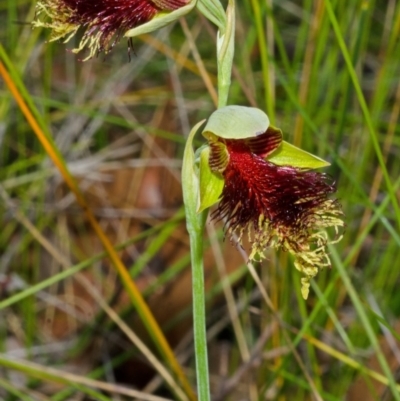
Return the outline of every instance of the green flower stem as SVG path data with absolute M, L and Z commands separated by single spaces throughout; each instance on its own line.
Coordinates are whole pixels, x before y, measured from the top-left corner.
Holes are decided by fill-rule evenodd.
M 218 108 L 226 106 L 231 82 L 232 65 L 233 61 L 234 51 L 235 19 L 235 4 L 234 0 L 229 0 L 226 12 L 226 14 L 219 0 L 198 0 L 197 5 L 198 10 L 208 19 L 218 27 L 217 40 L 217 55 L 218 77 Z
M 209 401 L 210 397 L 206 329 L 205 303 L 204 280 L 203 257 L 203 235 L 204 227 L 207 215 L 207 210 L 197 214 L 199 194 L 199 180 L 195 170 L 195 157 L 192 144 L 194 136 L 203 122 L 203 121 L 195 126 L 190 133 L 186 143 L 183 160 L 182 175 L 182 185 L 186 216 L 187 229 L 190 237 L 190 241 L 192 272 L 193 312 L 194 342 L 195 347 L 198 396 L 199 401 Z
M 191 131 L 186 143 L 183 161 L 182 176 L 182 185 L 186 216 L 187 228 L 190 238 L 192 273 L 193 312 L 194 341 L 196 360 L 196 369 L 198 396 L 199 401 L 210 401 L 210 394 L 206 326 L 204 277 L 203 256 L 203 242 L 204 228 L 208 213 L 208 209 L 199 212 L 200 188 L 199 176 L 195 162 L 195 156 L 192 145 L 194 136 L 203 122 L 199 122 Z M 232 65 L 234 52 L 235 16 L 234 0 L 229 0 L 226 15 L 219 0 L 199 0 L 197 4 L 198 9 L 209 19 L 217 25 L 219 29 L 217 41 L 218 89 L 218 108 L 226 106 L 231 82 Z
M 218 74 L 218 108 L 226 106 L 228 98 L 231 81 L 232 67 L 234 52 L 235 21 L 235 5 L 234 0 L 229 0 L 228 6 L 226 12 L 227 20 L 225 32 L 219 30 L 217 38 L 217 52 Z
M 203 239 L 204 225 L 207 215 L 207 211 L 203 211 L 198 215 L 195 224 L 188 224 L 188 229 L 190 237 L 190 241 L 192 268 L 193 313 L 195 351 L 196 357 L 196 363 L 198 398 L 201 401 L 210 401 L 209 376 L 206 328 L 205 297 L 204 284 L 203 251 Z

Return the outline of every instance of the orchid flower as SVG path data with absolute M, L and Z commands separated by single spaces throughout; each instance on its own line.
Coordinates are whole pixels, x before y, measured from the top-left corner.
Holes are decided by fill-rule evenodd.
M 36 27 L 44 27 L 52 29 L 50 40 L 52 41 L 64 38 L 67 43 L 81 27 L 84 31 L 83 36 L 74 52 L 80 52 L 84 47 L 89 47 L 89 55 L 85 60 L 94 56 L 101 52 L 107 53 L 118 42 L 122 36 L 131 37 L 150 32 L 165 26 L 193 9 L 197 0 L 40 0 L 37 4 L 37 17 L 47 16 L 46 20 L 36 19 L 33 24 Z
M 258 109 L 239 106 L 228 106 L 218 110 L 211 115 L 202 134 L 208 141 L 208 145 L 200 153 L 200 199 L 199 212 L 218 202 L 211 219 L 224 221 L 225 234 L 241 245 L 244 234 L 247 234 L 251 246 L 249 260 L 257 260 L 265 258 L 265 248 L 270 247 L 286 251 L 294 255 L 294 265 L 302 274 L 302 294 L 305 299 L 308 297 L 310 281 L 322 267 L 330 266 L 330 260 L 326 248 L 329 243 L 337 242 L 341 237 L 339 228 L 344 226 L 341 207 L 338 201 L 330 197 L 337 191 L 332 180 L 325 174 L 310 169 L 325 167 L 329 163 L 282 141 L 282 131 L 269 125 L 269 120 L 266 114 Z M 334 238 L 330 240 L 327 229 L 333 229 Z

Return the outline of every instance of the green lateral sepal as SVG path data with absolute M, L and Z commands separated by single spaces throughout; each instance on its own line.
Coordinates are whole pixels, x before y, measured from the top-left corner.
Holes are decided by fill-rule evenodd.
M 307 169 L 316 169 L 326 167 L 330 165 L 330 163 L 314 155 L 299 148 L 284 141 L 282 141 L 281 145 L 271 154 L 267 158 L 268 161 L 274 164 L 281 166 L 291 166 L 296 168 Z
M 187 5 L 170 12 L 161 12 L 157 14 L 149 21 L 143 24 L 129 30 L 123 35 L 126 37 L 133 37 L 144 34 L 152 32 L 156 30 L 164 27 L 183 16 L 189 13 L 195 6 L 197 0 L 191 0 Z

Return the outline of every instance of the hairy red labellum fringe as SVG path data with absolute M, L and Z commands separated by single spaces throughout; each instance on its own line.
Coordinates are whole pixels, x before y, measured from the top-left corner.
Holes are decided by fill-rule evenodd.
M 170 12 L 186 5 L 188 0 L 53 0 L 59 4 L 60 14 L 65 16 L 65 22 L 72 25 L 82 26 L 86 28 L 85 37 L 99 35 L 99 44 L 98 51 L 109 51 L 119 40 L 126 31 L 151 20 L 158 13 L 164 11 Z
M 227 218 L 226 226 L 231 231 L 251 224 L 256 233 L 260 231 L 259 225 L 260 215 L 269 220 L 271 228 L 278 227 L 287 227 L 296 238 L 305 230 L 307 231 L 315 218 L 314 214 L 322 207 L 329 194 L 336 192 L 333 184 L 329 183 L 326 175 L 318 172 L 304 171 L 291 167 L 285 167 L 277 166 L 265 160 L 261 157 L 249 151 L 249 147 L 241 140 L 226 141 L 226 143 L 230 159 L 223 174 L 225 183 L 218 209 L 214 213 L 214 217 Z
M 256 256 L 263 257 L 265 248 L 270 246 L 288 251 L 295 255 L 295 267 L 303 273 L 302 284 L 302 293 L 304 298 L 308 297 L 309 279 L 317 274 L 319 268 L 330 265 L 329 256 L 326 252 L 326 246 L 329 241 L 325 228 L 333 227 L 339 240 L 338 228 L 343 226 L 341 206 L 337 201 L 329 198 L 336 190 L 334 184 L 326 174 L 304 170 L 288 166 L 278 166 L 263 158 L 278 147 L 280 142 L 279 131 L 268 131 L 254 138 L 239 140 L 230 140 L 219 138 L 210 142 L 210 168 L 224 176 L 224 186 L 217 209 L 212 213 L 212 219 L 225 220 L 225 232 L 232 238 L 236 232 L 241 243 L 243 233 L 247 230 L 252 247 L 250 260 Z

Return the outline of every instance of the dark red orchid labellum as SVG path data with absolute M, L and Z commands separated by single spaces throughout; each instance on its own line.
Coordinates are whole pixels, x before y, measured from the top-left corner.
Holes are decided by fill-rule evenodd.
M 159 13 L 166 12 L 171 12 L 187 5 L 190 0 L 41 0 L 37 5 L 39 13 L 47 15 L 52 20 L 48 24 L 40 21 L 35 22 L 35 26 L 45 26 L 53 29 L 51 40 L 58 39 L 69 35 L 66 40 L 80 28 L 86 29 L 77 51 L 86 46 L 90 48 L 90 57 L 104 51 L 108 52 L 128 30 L 134 28 L 151 20 Z
M 319 268 L 331 265 L 325 248 L 329 241 L 326 228 L 333 227 L 338 240 L 338 227 L 343 225 L 341 207 L 337 200 L 329 199 L 336 190 L 334 184 L 328 176 L 322 173 L 286 166 L 278 166 L 264 158 L 279 146 L 281 139 L 281 132 L 270 127 L 265 133 L 248 139 L 225 139 L 211 136 L 210 145 L 211 150 L 209 161 L 211 169 L 221 174 L 224 179 L 224 185 L 217 209 L 212 213 L 212 218 L 225 221 L 225 231 L 232 238 L 236 233 L 240 242 L 244 233 L 247 232 L 252 246 L 250 258 L 264 257 L 265 247 L 276 247 L 295 255 L 295 266 L 306 276 L 302 279 L 303 285 L 303 295 L 306 299 L 308 293 L 309 279 L 317 274 Z

